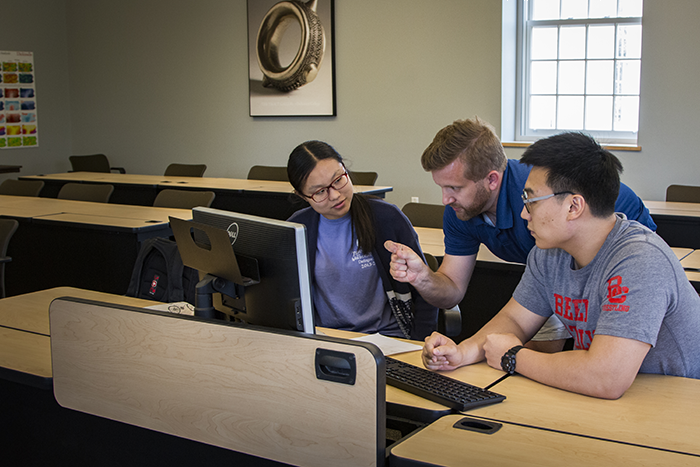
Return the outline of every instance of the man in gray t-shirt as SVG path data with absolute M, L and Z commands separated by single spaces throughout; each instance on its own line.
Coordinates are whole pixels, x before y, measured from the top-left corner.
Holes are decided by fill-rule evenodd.
M 690 284 L 673 252 L 658 236 L 645 227 L 614 212 L 622 168 L 619 160 L 589 137 L 579 133 L 564 133 L 537 142 L 527 149 L 520 161 L 533 166 L 523 193 L 524 208 L 521 214 L 536 241 L 536 246 L 529 254 L 525 273 L 510 302 L 475 335 L 457 345 L 445 336 L 435 333 L 425 340 L 423 363 L 432 370 L 447 370 L 486 359 L 489 365 L 522 375 L 555 387 L 603 398 L 619 398 L 632 383 L 638 372 L 655 373 L 700 378 L 700 360 L 696 352 L 700 347 L 700 298 Z M 552 314 L 562 321 L 575 341 L 575 350 L 549 354 L 521 347 Z

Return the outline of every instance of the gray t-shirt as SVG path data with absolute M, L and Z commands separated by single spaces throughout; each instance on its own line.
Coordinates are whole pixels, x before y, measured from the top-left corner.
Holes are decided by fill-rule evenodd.
M 573 258 L 561 249 L 542 250 L 536 247 L 529 253 L 526 270 L 514 294 L 515 301 L 531 311 L 546 318 L 554 314 L 561 320 L 575 341 L 575 349 L 588 349 L 596 333 L 638 340 L 653 345 L 641 366 L 640 372 L 700 378 L 700 298 L 688 280 L 675 254 L 662 239 L 641 224 L 618 217 L 616 224 L 592 262 L 580 269 L 575 269 Z
M 316 324 L 325 327 L 371 333 L 379 333 L 390 336 L 404 337 L 392 312 L 372 254 L 363 254 L 353 239 L 350 214 L 338 219 L 327 219 L 321 215 L 319 223 L 315 265 L 315 284 L 313 296 L 316 313 Z

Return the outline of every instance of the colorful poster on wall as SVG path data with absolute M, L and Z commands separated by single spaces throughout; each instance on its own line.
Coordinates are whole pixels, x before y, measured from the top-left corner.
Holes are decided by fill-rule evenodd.
M 0 51 L 0 149 L 9 149 L 38 146 L 38 126 L 35 81 L 35 72 L 32 52 Z

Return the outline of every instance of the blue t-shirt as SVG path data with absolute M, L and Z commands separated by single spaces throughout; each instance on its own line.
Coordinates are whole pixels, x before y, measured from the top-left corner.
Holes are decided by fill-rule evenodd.
M 404 337 L 390 307 L 373 255 L 365 254 L 358 249 L 357 242 L 353 240 L 350 214 L 338 219 L 329 220 L 320 215 L 314 272 L 315 280 L 313 296 L 316 313 L 316 324 L 324 327 L 370 333 L 379 333 L 390 336 Z
M 527 222 L 521 216 L 523 205 L 521 195 L 532 166 L 522 164 L 517 160 L 510 159 L 504 172 L 497 205 L 497 217 L 495 226 L 484 220 L 482 214 L 467 221 L 460 220 L 456 217 L 454 209 L 446 207 L 443 219 L 443 228 L 445 236 L 445 254 L 457 256 L 468 256 L 478 253 L 480 243 L 485 244 L 493 254 L 506 261 L 521 263 L 525 263 L 529 252 L 536 243 L 527 228 Z M 641 199 L 627 185 L 621 184 L 618 198 L 615 207 L 615 211 L 624 213 L 628 219 L 635 220 L 655 231 L 656 226 Z

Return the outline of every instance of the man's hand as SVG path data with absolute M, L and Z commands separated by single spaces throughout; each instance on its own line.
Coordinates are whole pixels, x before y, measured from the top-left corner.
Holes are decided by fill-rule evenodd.
M 430 336 L 426 338 L 422 354 L 422 359 L 425 367 L 431 370 L 452 370 L 462 365 L 462 355 L 459 348 L 454 341 L 443 335 L 434 331 Z
M 513 334 L 494 334 L 487 334 L 483 347 L 487 363 L 492 367 L 499 370 L 502 370 L 501 359 L 506 352 L 515 346 L 522 345 L 522 342 Z
M 407 282 L 412 284 L 429 274 L 430 270 L 419 255 L 410 248 L 402 244 L 387 240 L 384 245 L 387 250 L 392 253 L 390 267 L 390 272 L 394 279 L 401 282 Z

